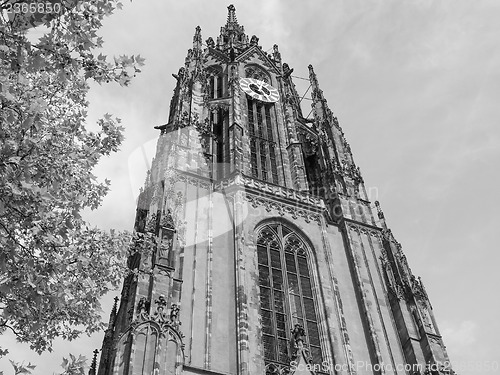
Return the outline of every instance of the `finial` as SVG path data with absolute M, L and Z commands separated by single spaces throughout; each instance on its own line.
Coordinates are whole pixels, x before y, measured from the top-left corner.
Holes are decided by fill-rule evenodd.
M 292 74 L 294 69 L 289 67 L 290 66 L 286 63 L 283 63 L 283 78 L 287 78 Z
M 158 307 L 163 309 L 167 304 L 167 302 L 164 296 L 163 295 L 159 295 L 157 299 L 156 298 L 155 303 Z
M 178 304 L 172 304 L 170 312 L 170 319 L 172 322 L 176 322 L 178 320 L 178 316 L 179 314 L 180 308 Z
M 278 46 L 276 43 L 273 47 L 273 57 L 276 61 L 280 61 L 281 59 L 281 55 L 279 51 Z
M 193 49 L 201 48 L 202 42 L 201 31 L 201 27 L 199 26 L 197 26 L 195 30 L 195 33 L 193 39 Z
M 258 45 L 259 39 L 256 35 L 254 35 L 251 37 L 250 44 L 251 46 Z
M 237 25 L 239 25 L 238 24 L 235 12 L 235 8 L 233 4 L 232 4 L 228 6 L 228 15 L 227 22 L 226 26 Z
M 115 323 L 117 312 L 117 306 L 119 299 L 117 295 L 114 299 L 114 303 L 112 309 L 110 313 L 109 323 L 108 324 L 108 328 L 111 329 L 113 328 Z
M 114 302 L 111 313 L 113 316 L 116 315 L 117 311 L 117 306 L 119 299 L 119 298 L 120 297 L 116 296 L 115 295 Z
M 312 85 L 317 87 L 318 85 L 317 77 L 313 67 L 310 63 L 308 66 L 309 72 L 309 78 Z
M 374 203 L 377 209 L 379 219 L 383 219 L 384 217 L 383 211 L 381 209 L 379 201 L 375 201 Z

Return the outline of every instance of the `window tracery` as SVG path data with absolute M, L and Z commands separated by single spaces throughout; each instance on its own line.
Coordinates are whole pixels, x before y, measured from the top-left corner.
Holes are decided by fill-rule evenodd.
M 207 73 L 208 79 L 207 85 L 208 91 L 208 99 L 217 99 L 223 97 L 224 89 L 224 85 L 223 72 L 221 67 L 215 66 L 211 66 L 206 69 L 208 74 Z
M 252 78 L 260 80 L 265 82 L 269 84 L 271 83 L 271 80 L 269 74 L 263 69 L 256 65 L 250 65 L 245 68 L 245 76 L 248 78 Z
M 271 103 L 264 103 L 253 99 L 247 96 L 248 120 L 248 126 L 250 142 L 250 160 L 252 177 L 278 184 L 278 174 L 276 158 L 277 145 L 275 140 L 277 137 L 274 133 L 275 126 L 274 125 L 274 105 Z
M 314 363 L 322 363 L 322 355 L 318 326 L 318 321 L 307 254 L 307 245 L 296 233 L 289 228 L 281 224 L 265 225 L 259 230 L 257 240 L 257 250 L 261 316 L 262 320 L 262 336 L 266 366 L 270 363 L 289 363 L 294 353 L 290 346 L 292 329 L 298 324 L 304 329 L 306 340 L 305 346 L 312 357 Z

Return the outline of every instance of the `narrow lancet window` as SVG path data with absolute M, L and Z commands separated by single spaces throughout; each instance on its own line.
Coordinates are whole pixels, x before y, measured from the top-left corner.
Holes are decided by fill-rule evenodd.
M 274 105 L 270 103 L 265 104 L 256 100 L 247 97 L 248 119 L 248 127 L 250 142 L 250 153 L 251 171 L 252 177 L 278 184 L 278 176 L 276 158 L 276 153 L 277 149 L 275 139 L 273 132 L 274 125 L 273 118 L 271 114 L 274 109 Z

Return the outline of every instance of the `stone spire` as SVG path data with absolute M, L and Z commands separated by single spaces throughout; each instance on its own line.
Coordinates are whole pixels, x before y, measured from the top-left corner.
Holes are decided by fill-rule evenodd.
M 224 51 L 231 50 L 233 54 L 242 50 L 248 46 L 248 38 L 245 34 L 244 27 L 238 24 L 237 18 L 235 12 L 235 8 L 232 4 L 228 6 L 228 14 L 227 21 L 225 26 L 221 27 L 220 35 L 217 39 L 217 48 Z
M 203 53 L 202 46 L 203 46 L 202 42 L 201 27 L 197 26 L 195 29 L 195 33 L 193 37 L 193 48 L 188 50 L 188 54 L 185 61 L 185 68 L 187 71 L 191 71 L 191 78 L 200 77 L 201 79 L 203 73 L 202 62 Z
M 233 4 L 232 4 L 228 6 L 228 14 L 226 26 L 227 29 L 231 29 L 235 28 L 239 26 L 235 12 L 236 9 L 235 8 Z
M 114 303 L 111 311 L 109 320 L 108 325 L 108 329 L 113 329 L 116 320 L 117 310 L 117 306 L 119 299 L 117 296 L 114 299 Z
M 312 90 L 311 94 L 314 106 L 316 110 L 315 113 L 323 119 L 326 117 L 328 110 L 328 106 L 326 100 L 323 95 L 323 91 L 319 87 L 318 80 L 316 74 L 312 65 L 308 65 L 309 73 L 309 78 Z
M 119 299 L 118 297 L 115 297 L 113 306 L 109 317 L 108 328 L 105 330 L 103 343 L 101 349 L 101 353 L 99 367 L 99 371 L 97 371 L 97 356 L 98 350 L 94 351 L 94 356 L 92 364 L 88 375 L 94 375 L 98 374 L 101 375 L 106 373 L 106 369 L 111 361 L 110 354 L 111 356 L 115 331 L 115 327 L 117 320 L 118 303 Z
M 387 229 L 388 228 L 386 223 L 385 216 L 380 206 L 380 205 L 379 201 L 375 201 L 374 203 L 376 207 L 377 211 L 377 214 L 383 229 Z
M 195 30 L 195 33 L 193 37 L 193 50 L 201 49 L 202 43 L 201 31 L 201 27 L 199 26 L 197 26 Z
M 96 375 L 97 369 L 97 356 L 99 352 L 99 350 L 95 349 L 93 352 L 93 357 L 88 374 L 89 375 Z

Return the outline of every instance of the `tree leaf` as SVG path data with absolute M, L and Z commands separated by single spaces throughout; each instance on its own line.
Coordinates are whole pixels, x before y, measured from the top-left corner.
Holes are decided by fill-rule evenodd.
M 99 0 L 95 3 L 65 0 L 65 11 L 57 15 L 57 22 L 48 23 L 46 32 L 36 41 L 30 42 L 24 30 L 35 22 L 47 22 L 48 18 L 34 19 L 27 17 L 3 25 L 0 55 L 5 64 L 0 64 L 0 98 L 2 105 L 0 128 L 0 303 L 6 326 L 16 332 L 20 341 L 29 343 L 36 352 L 50 351 L 54 337 L 73 339 L 83 332 L 94 332 L 101 329 L 99 300 L 108 290 L 110 285 L 117 285 L 129 271 L 126 264 L 130 234 L 123 232 L 108 233 L 88 226 L 80 216 L 83 209 L 99 207 L 109 188 L 108 181 L 101 182 L 91 173 L 102 157 L 118 150 L 123 139 L 123 129 L 111 114 L 105 114 L 100 130 L 93 132 L 87 128 L 87 110 L 88 78 L 100 83 L 112 82 L 128 84 L 131 72 L 145 61 L 140 56 L 132 57 L 123 54 L 115 60 L 116 65 L 106 61 L 107 57 L 96 50 L 104 42 L 97 34 L 105 17 L 121 6 L 118 0 Z M 16 373 L 29 373 L 34 365 L 13 363 Z M 80 357 L 71 356 L 64 363 L 82 367 Z

